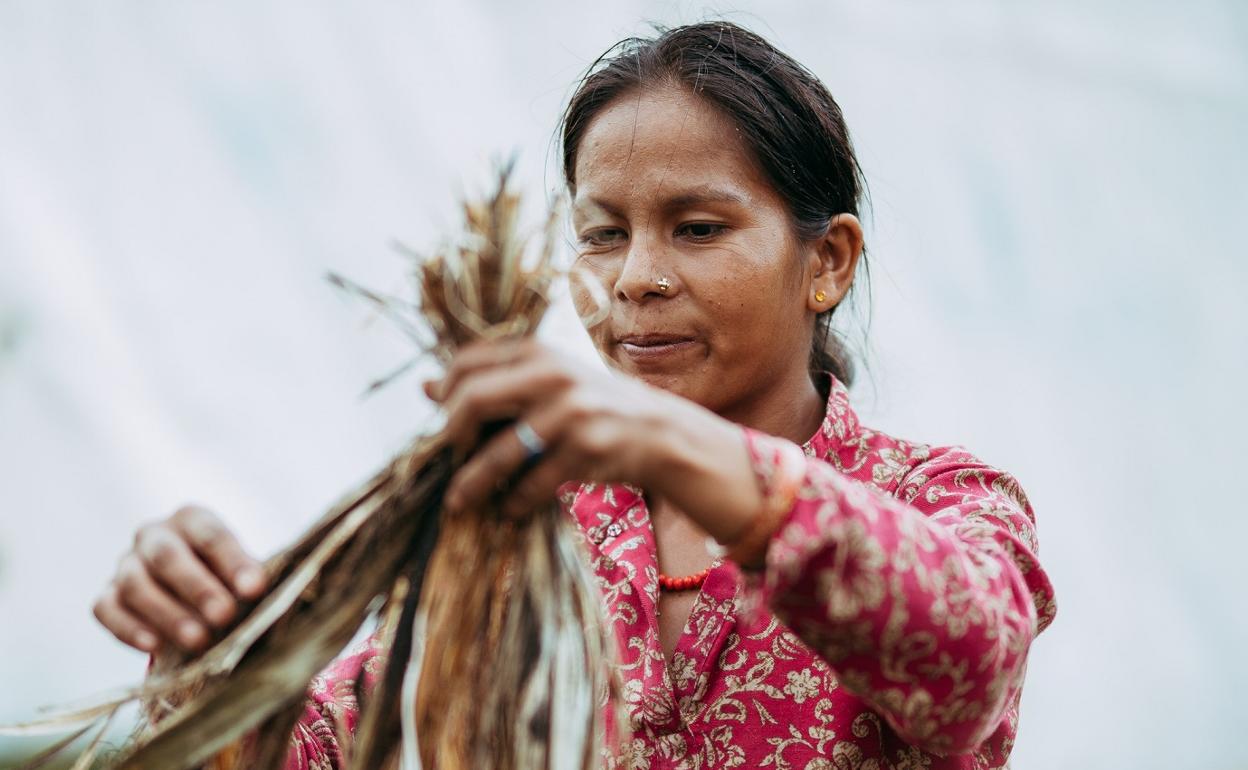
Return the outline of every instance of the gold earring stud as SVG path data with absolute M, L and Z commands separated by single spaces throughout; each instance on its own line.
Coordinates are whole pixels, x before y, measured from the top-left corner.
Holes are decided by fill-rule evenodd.
M 814 297 L 817 302 L 824 302 L 827 298 L 826 293 L 822 290 L 816 290 Z

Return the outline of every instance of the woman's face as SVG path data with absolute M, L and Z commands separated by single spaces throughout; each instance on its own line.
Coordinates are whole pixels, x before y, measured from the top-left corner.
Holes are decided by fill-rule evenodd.
M 581 281 L 597 280 L 611 306 L 605 320 L 588 330 L 599 352 L 611 366 L 724 414 L 743 408 L 778 384 L 806 379 L 814 315 L 808 296 L 819 261 L 817 247 L 802 246 L 793 234 L 786 205 L 767 181 L 732 122 L 707 103 L 684 90 L 674 87 L 627 94 L 606 107 L 592 120 L 577 150 L 573 220 L 579 257 L 573 296 L 583 316 L 594 313 L 596 299 Z M 662 292 L 659 279 L 666 279 L 669 287 Z

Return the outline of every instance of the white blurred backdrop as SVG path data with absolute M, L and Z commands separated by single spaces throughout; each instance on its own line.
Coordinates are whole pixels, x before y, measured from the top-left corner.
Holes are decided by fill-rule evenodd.
M 274 551 L 432 419 L 412 377 L 365 401 L 360 391 L 410 354 L 403 338 L 324 282 L 329 269 L 383 290 L 403 288 L 405 263 L 387 244 L 431 245 L 455 220 L 453 194 L 482 182 L 490 160 L 519 147 L 523 180 L 536 203 L 559 183 L 550 139 L 571 83 L 606 46 L 657 21 L 674 24 L 720 14 L 762 32 L 821 76 L 844 108 L 872 189 L 870 367 L 854 394 L 868 424 L 914 440 L 962 444 L 1019 475 L 1037 510 L 1043 560 L 1058 589 L 1058 621 L 1033 646 L 1014 768 L 1246 768 L 1247 615 L 1242 592 L 1248 580 L 1243 472 L 1248 421 L 1248 270 L 1242 232 L 1248 220 L 1248 11 L 1243 2 L 903 0 L 744 3 L 580 2 L 75 2 L 11 0 L 0 4 L 0 688 L 0 722 L 140 678 L 145 660 L 99 630 L 88 609 L 138 525 L 193 500 L 216 507 L 259 555 Z M 584 355 L 588 347 L 566 311 L 545 329 L 549 338 Z

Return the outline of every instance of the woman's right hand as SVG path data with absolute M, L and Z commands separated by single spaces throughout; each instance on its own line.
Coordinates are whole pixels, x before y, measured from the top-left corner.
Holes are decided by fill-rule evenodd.
M 237 614 L 239 602 L 257 598 L 264 589 L 268 579 L 260 563 L 246 554 L 235 537 L 210 510 L 195 506 L 184 506 L 166 519 L 144 525 L 137 531 L 132 548 L 122 556 L 115 576 L 94 604 L 94 615 L 119 641 L 146 652 L 155 652 L 167 643 L 192 652 L 202 650 L 212 638 L 212 630 L 227 627 Z

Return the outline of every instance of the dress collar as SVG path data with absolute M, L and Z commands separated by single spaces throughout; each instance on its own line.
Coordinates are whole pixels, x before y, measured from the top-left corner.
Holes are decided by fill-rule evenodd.
M 825 372 L 820 375 L 827 378 L 828 397 L 823 421 L 819 429 L 801 446 L 808 456 L 826 459 L 837 453 L 844 444 L 855 436 L 859 429 L 858 419 L 850 404 L 848 391 L 844 384 L 831 373 Z

